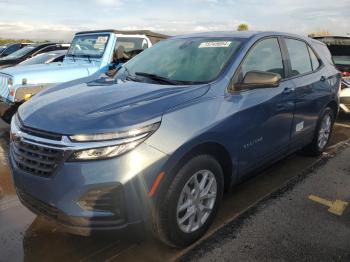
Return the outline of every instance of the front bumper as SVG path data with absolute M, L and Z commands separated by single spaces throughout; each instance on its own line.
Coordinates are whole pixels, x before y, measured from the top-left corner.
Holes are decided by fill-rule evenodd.
M 124 230 L 132 226 L 139 225 L 148 220 L 153 200 L 147 196 L 149 189 L 166 160 L 167 156 L 143 143 L 132 151 L 115 159 L 85 162 L 65 162 L 59 165 L 52 177 L 44 177 L 25 172 L 17 166 L 13 158 L 13 149 L 11 144 L 10 155 L 10 160 L 12 172 L 18 196 L 22 203 L 33 212 L 46 217 L 61 225 L 63 230 L 76 234 L 89 235 L 95 232 L 107 231 Z M 87 193 L 106 188 L 122 188 L 122 194 L 118 215 L 112 210 L 95 210 L 93 205 L 88 208 L 82 204 Z

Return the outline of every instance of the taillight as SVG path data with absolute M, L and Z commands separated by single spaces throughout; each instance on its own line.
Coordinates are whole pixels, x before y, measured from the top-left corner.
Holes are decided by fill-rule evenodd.
M 350 77 L 350 72 L 342 72 L 342 77 Z
M 10 77 L 8 80 L 8 87 L 10 95 L 11 96 L 13 97 L 14 95 L 13 81 Z

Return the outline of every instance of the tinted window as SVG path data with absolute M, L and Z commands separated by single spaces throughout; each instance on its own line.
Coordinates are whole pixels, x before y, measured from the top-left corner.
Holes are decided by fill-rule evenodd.
M 235 82 L 241 82 L 244 78 L 247 72 L 251 71 L 255 71 L 270 72 L 279 74 L 283 79 L 284 75 L 284 70 L 282 57 L 278 41 L 275 37 L 270 39 L 262 40 L 255 45 L 249 52 L 241 66 L 240 70 L 238 74 Z
M 65 55 L 61 55 L 63 56 L 60 56 L 56 58 L 52 61 L 52 63 L 57 62 L 63 62 Z
M 315 70 L 319 68 L 320 64 L 318 59 L 313 50 L 308 46 L 310 56 L 312 65 L 312 69 Z
M 18 50 L 20 47 L 19 45 L 13 45 L 9 47 L 4 51 L 4 55 L 8 55 Z
M 51 45 L 53 46 L 48 46 L 41 49 L 37 52 L 36 51 L 36 55 L 39 54 L 46 53 L 52 51 L 58 50 L 59 48 L 55 45 Z
M 294 76 L 296 75 L 308 73 L 312 71 L 311 59 L 310 58 L 307 45 L 302 41 L 297 40 L 293 39 L 285 39 L 291 63 L 292 69 L 292 75 Z
M 27 46 L 21 49 L 20 49 L 4 58 L 3 58 L 4 60 L 9 59 L 16 59 L 26 55 L 33 51 L 36 47 L 37 46 L 31 45 L 29 46 Z

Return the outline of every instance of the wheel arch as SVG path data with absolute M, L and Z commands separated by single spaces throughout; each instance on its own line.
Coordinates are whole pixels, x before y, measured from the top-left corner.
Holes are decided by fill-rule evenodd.
M 234 173 L 234 166 L 231 155 L 227 149 L 222 144 L 217 142 L 212 141 L 210 142 L 205 142 L 189 147 L 186 151 L 182 149 L 178 150 L 179 152 L 175 153 L 173 158 L 168 165 L 166 169 L 166 173 L 170 173 L 169 177 L 173 178 L 174 176 L 187 161 L 197 155 L 206 154 L 210 155 L 216 159 L 219 163 L 222 168 L 224 176 L 224 184 L 225 190 L 229 189 L 234 181 L 235 181 L 233 171 Z
M 326 107 L 327 107 L 331 108 L 334 113 L 334 118 L 336 119 L 339 112 L 339 106 L 337 102 L 333 100 L 327 104 Z

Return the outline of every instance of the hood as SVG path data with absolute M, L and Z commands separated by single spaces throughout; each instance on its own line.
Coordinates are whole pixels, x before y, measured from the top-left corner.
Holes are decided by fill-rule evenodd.
M 7 68 L 0 71 L 1 72 L 13 76 L 14 85 L 22 85 L 22 79 L 27 79 L 27 85 L 44 84 L 59 83 L 68 81 L 79 78 L 85 77 L 93 73 L 98 70 L 98 67 L 93 64 L 89 65 L 84 64 L 84 65 L 76 63 L 75 64 L 55 63 L 49 64 L 25 65 L 21 65 L 14 67 Z
M 32 128 L 55 133 L 68 135 L 77 134 L 89 134 L 111 132 L 130 128 L 160 117 L 168 109 L 199 97 L 203 95 L 208 91 L 209 85 L 195 86 L 173 86 L 134 82 L 123 82 L 118 79 L 119 83 L 111 83 L 97 80 L 92 82 L 73 86 L 61 85 L 48 89 L 42 93 L 34 97 L 19 108 L 19 115 L 24 125 Z

